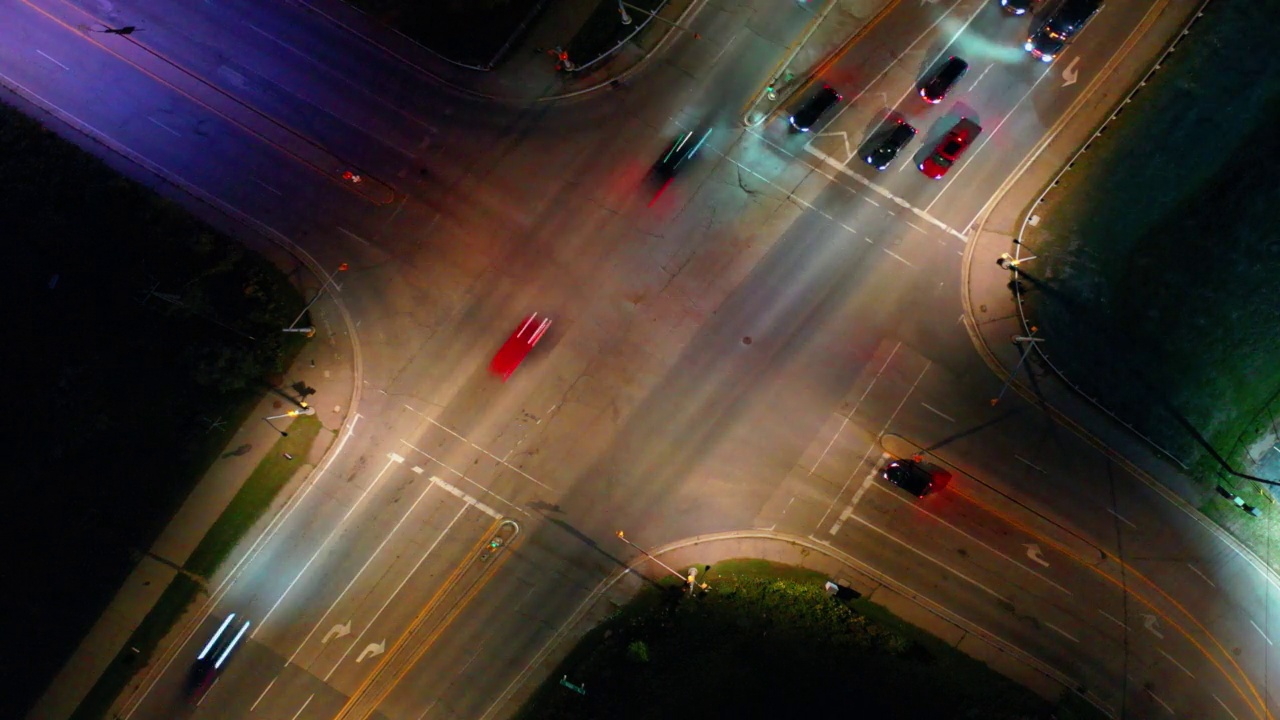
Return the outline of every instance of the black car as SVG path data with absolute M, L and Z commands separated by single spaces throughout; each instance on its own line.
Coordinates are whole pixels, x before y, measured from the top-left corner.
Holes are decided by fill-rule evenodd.
M 897 120 L 893 126 L 877 135 L 864 147 L 863 160 L 868 164 L 882 171 L 894 160 L 901 149 L 915 137 L 917 130 L 902 120 Z
M 824 84 L 821 89 L 793 114 L 789 119 L 791 126 L 801 132 L 808 132 L 821 116 L 843 98 L 836 90 L 829 85 Z
M 951 474 L 947 471 L 936 467 L 927 467 L 914 460 L 893 460 L 886 465 L 883 471 L 883 477 L 892 483 L 906 490 L 917 497 L 923 497 L 946 486 L 952 478 Z
M 681 134 L 676 138 L 661 159 L 655 166 L 655 171 L 665 177 L 673 177 L 679 168 L 686 160 L 693 158 L 712 132 L 709 127 L 706 131 L 695 137 L 695 131 L 688 131 Z
M 1073 38 L 1078 35 L 1088 22 L 1102 8 L 1102 0 L 1063 0 L 1033 31 L 1024 45 L 1025 50 L 1044 62 L 1050 62 L 1056 58 Z
M 968 63 L 957 56 L 951 56 L 943 63 L 929 76 L 922 81 L 919 87 L 919 94 L 927 102 L 935 104 L 943 100 L 950 89 L 968 70 Z
M 1034 0 L 1000 0 L 1000 4 L 1003 10 L 1008 13 L 1014 15 L 1024 15 L 1030 10 L 1034 3 Z
M 234 630 L 232 626 L 237 614 L 231 613 L 225 619 L 197 656 L 191 670 L 189 680 L 189 692 L 192 699 L 198 702 L 211 686 L 231 652 L 244 636 L 252 623 L 247 620 L 240 622 L 238 630 Z

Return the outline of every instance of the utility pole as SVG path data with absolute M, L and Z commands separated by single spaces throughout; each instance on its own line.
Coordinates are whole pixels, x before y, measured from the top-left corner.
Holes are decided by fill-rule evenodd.
M 314 328 L 296 328 L 297 323 L 323 294 L 326 288 L 332 283 L 336 290 L 341 290 L 341 286 L 337 284 L 335 278 L 337 273 L 344 272 L 349 269 L 349 265 L 345 262 L 339 264 L 334 273 L 327 276 L 321 287 L 313 298 L 312 298 L 288 327 L 283 329 L 283 332 L 306 332 L 309 337 L 315 334 Z

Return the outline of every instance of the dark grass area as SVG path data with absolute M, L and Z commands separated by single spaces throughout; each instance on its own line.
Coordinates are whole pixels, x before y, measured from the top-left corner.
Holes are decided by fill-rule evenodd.
M 351 4 L 450 60 L 477 67 L 484 67 L 496 58 L 503 46 L 512 39 L 524 22 L 532 17 L 549 0 L 349 0 Z
M 0 717 L 22 717 L 105 606 L 133 564 L 136 551 L 148 547 L 208 464 L 212 462 L 271 374 L 279 371 L 304 340 L 278 331 L 302 309 L 302 300 L 279 270 L 147 190 L 119 176 L 95 159 L 8 107 L 0 106 L 0 221 L 11 263 L 2 293 L 10 312 L 6 395 L 11 420 L 2 436 L 9 490 L 0 535 L 8 557 L 0 569 L 0 585 L 21 591 L 0 594 L 0 614 L 13 629 L 7 640 L 25 649 L 0 661 Z M 223 429 L 211 430 L 204 419 L 227 421 Z
M 1037 213 L 1042 221 L 1023 238 L 1037 259 L 1020 267 L 1027 275 L 1029 316 L 1040 328 L 1051 360 L 1112 410 L 1209 476 L 1215 465 L 1195 442 L 1197 432 L 1222 454 L 1239 460 L 1247 446 L 1274 422 L 1269 409 L 1280 389 L 1280 306 L 1270 300 L 1280 269 L 1280 237 L 1272 210 L 1280 201 L 1268 161 L 1280 148 L 1272 120 L 1280 109 L 1280 55 L 1257 52 L 1271 42 L 1269 27 L 1280 1 L 1252 3 L 1214 2 L 1164 67 L 1074 167 Z
M 1102 717 L 1071 702 L 1057 707 L 866 600 L 838 601 L 823 590 L 826 578 L 818 573 L 756 560 L 737 560 L 718 563 L 702 578 L 712 587 L 705 596 L 690 599 L 678 586 L 648 587 L 607 621 L 588 633 L 518 714 L 519 719 L 572 718 L 823 717 L 849 715 L 908 719 L 978 717 L 989 720 L 1047 718 L 1056 712 L 1059 719 Z M 587 690 L 584 696 L 559 684 L 562 678 Z
M 600 4 L 575 35 L 565 48 L 571 61 L 579 65 L 587 64 L 608 53 L 635 31 L 648 17 L 645 12 L 634 8 L 641 8 L 646 11 L 655 12 L 665 4 L 665 0 L 628 0 L 628 13 L 632 20 L 631 25 L 623 25 L 616 0 L 601 0 Z M 651 20 L 650 25 L 663 24 L 661 20 Z
M 116 698 L 124 689 L 137 671 L 146 666 L 158 644 L 175 624 L 179 621 L 189 605 L 198 595 L 201 588 L 195 581 L 184 575 L 177 575 L 170 584 L 152 609 L 133 633 L 122 650 L 98 679 L 72 715 L 70 720 L 101 720 L 105 718 Z

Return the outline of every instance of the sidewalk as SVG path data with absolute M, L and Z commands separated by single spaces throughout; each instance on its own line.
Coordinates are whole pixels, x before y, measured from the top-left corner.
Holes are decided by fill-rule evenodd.
M 1016 243 L 1025 223 L 1038 224 L 1036 209 L 1040 197 L 1078 152 L 1097 132 L 1099 126 L 1148 73 L 1168 44 L 1195 13 L 1195 4 L 1167 2 L 1121 60 L 1098 74 L 1092 86 L 1046 135 L 1047 140 L 1001 189 L 975 224 L 963 261 L 963 299 L 969 332 L 977 350 L 998 377 L 1014 375 L 1011 386 L 1024 396 L 1042 404 L 1059 422 L 1071 426 L 1117 463 L 1125 467 L 1272 578 L 1276 575 L 1253 551 L 1197 509 L 1216 493 L 1183 475 L 1180 463 L 1057 376 L 1047 365 L 1035 359 L 1038 352 L 1060 355 L 1071 349 L 1053 345 L 1050 336 L 1019 369 L 1023 349 L 1012 337 L 1029 335 L 1035 318 L 1024 318 L 1012 286 L 1018 271 L 996 264 L 1003 253 L 1022 258 L 1034 253 Z
M 1064 690 L 1074 690 L 1071 679 L 967 621 L 861 564 L 858 560 L 822 543 L 762 529 L 697 536 L 650 550 L 652 557 L 680 572 L 732 559 L 754 558 L 810 569 L 821 573 L 886 608 L 905 621 L 914 624 L 1048 700 L 1058 700 Z M 669 571 L 641 556 L 627 568 L 604 580 L 551 637 L 509 689 L 509 695 L 500 699 L 486 716 L 509 717 L 519 708 L 586 634 L 633 597 L 650 578 L 670 576 Z

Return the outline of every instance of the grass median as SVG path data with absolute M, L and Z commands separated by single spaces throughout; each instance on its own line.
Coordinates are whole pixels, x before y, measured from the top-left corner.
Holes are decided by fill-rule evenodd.
M 699 598 L 686 596 L 676 581 L 648 587 L 580 641 L 516 715 L 521 720 L 609 717 L 613 720 L 661 717 L 821 717 L 857 708 L 859 716 L 904 718 L 981 717 L 990 720 L 1057 717 L 1061 720 L 1104 717 L 1073 695 L 1055 706 L 928 633 L 905 622 L 866 599 L 838 600 L 825 592 L 825 575 L 756 559 L 720 562 L 699 577 L 712 588 Z
M 1268 442 L 1278 428 L 1280 385 L 1280 306 L 1268 301 L 1280 270 L 1280 234 L 1274 230 L 1274 208 L 1280 196 L 1265 159 L 1280 151 L 1280 139 L 1270 125 L 1280 106 L 1280 56 L 1257 54 L 1255 48 L 1266 41 L 1270 18 L 1265 8 L 1245 3 L 1215 2 L 1115 122 L 1111 122 L 1035 209 L 1038 224 L 1028 227 L 1021 240 L 1036 260 L 1020 266 L 1028 292 L 1026 310 L 1045 341 L 1042 348 L 1071 381 L 1190 466 L 1208 489 L 1221 473 L 1214 451 L 1242 470 L 1254 465 L 1247 452 L 1259 441 Z M 1226 524 L 1246 521 L 1247 516 L 1234 509 Z
M 280 491 L 293 477 L 305 460 L 319 432 L 323 429 L 319 420 L 313 416 L 299 416 L 287 428 L 288 436 L 280 438 L 256 468 L 192 553 L 184 565 L 187 571 L 204 578 L 211 577 L 239 543 L 268 510 Z
M 277 441 L 204 537 L 184 566 L 186 573 L 177 575 L 130 637 L 124 648 L 99 678 L 72 715 L 72 720 L 99 720 L 107 715 L 111 706 L 139 669 L 146 666 L 155 650 L 201 592 L 202 586 L 196 578 L 209 578 L 271 506 L 282 488 L 292 479 L 323 428 L 319 420 L 312 416 L 300 416 L 287 428 L 288 436 Z

